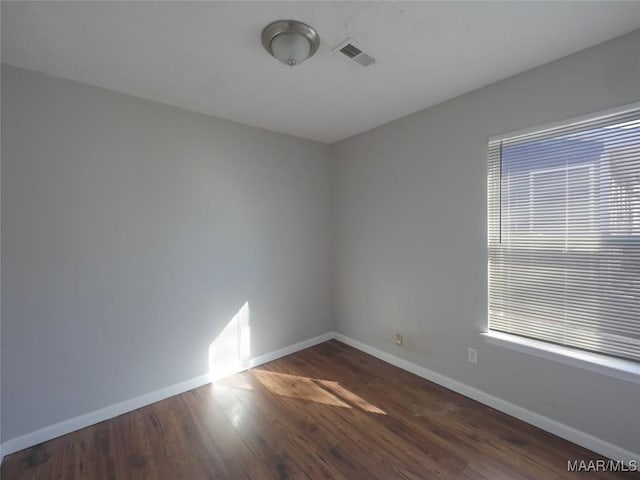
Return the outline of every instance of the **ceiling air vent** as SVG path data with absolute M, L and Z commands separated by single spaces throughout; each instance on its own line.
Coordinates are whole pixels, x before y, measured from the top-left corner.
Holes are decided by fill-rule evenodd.
M 375 63 L 376 59 L 363 52 L 360 48 L 356 46 L 351 38 L 348 38 L 333 49 L 333 51 L 338 52 L 353 60 L 361 65 L 366 67 Z
M 358 55 L 362 53 L 362 51 L 350 43 L 347 43 L 344 47 L 340 49 L 340 53 L 341 52 L 347 56 L 352 59 L 356 57 Z

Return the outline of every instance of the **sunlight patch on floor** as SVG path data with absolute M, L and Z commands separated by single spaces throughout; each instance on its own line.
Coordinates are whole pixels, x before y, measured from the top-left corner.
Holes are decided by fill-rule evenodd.
M 351 408 L 356 407 L 370 413 L 381 414 L 387 414 L 385 412 L 344 387 L 337 382 L 268 371 L 254 368 L 251 373 L 267 390 L 276 395 L 344 408 Z
M 327 389 L 339 396 L 350 403 L 369 413 L 382 414 L 387 414 L 384 411 L 367 401 L 361 397 L 345 388 L 337 382 L 322 380 L 317 380 L 317 382 Z

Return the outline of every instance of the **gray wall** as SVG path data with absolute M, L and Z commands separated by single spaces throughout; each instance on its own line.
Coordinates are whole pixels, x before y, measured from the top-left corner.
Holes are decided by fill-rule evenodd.
M 4 457 L 1 451 L 2 443 L 2 347 L 1 349 L 2 341 L 1 339 L 2 335 L 2 296 L 1 277 L 2 279 L 1 271 L 2 257 L 0 253 L 0 463 Z M 2 154 L 1 149 L 2 137 L 0 133 L 0 252 L 2 249 L 1 245 L 2 241 L 1 230 L 1 217 L 2 207 L 1 209 L 2 201 L 1 176 Z M 0 93 L 0 112 L 1 110 L 2 96 Z M 2 81 L 1 74 L 0 77 L 0 90 L 1 92 Z M 0 132 L 2 122 L 0 117 Z
M 516 404 L 636 452 L 640 451 L 640 386 L 487 344 L 477 334 L 487 326 L 487 281 L 486 146 L 490 136 L 640 100 L 640 31 L 623 37 L 497 83 L 340 142 L 331 148 L 334 157 L 335 269 L 335 315 L 338 331 L 362 342 L 401 357 Z M 466 362 L 467 345 L 478 348 L 479 365 Z M 394 331 L 405 334 L 405 348 L 394 347 Z
M 250 301 L 252 355 L 259 355 L 333 329 L 332 310 L 339 332 L 636 452 L 640 450 L 639 386 L 486 344 L 477 335 L 486 328 L 486 143 L 489 136 L 640 100 L 640 32 L 621 38 L 463 96 L 329 147 L 219 120 L 81 84 L 2 66 L 2 337 L 2 438 L 6 441 L 39 428 L 206 373 L 208 345 L 246 301 Z M 466 346 L 479 348 L 479 366 L 466 363 Z M 405 348 L 393 346 L 394 332 L 405 334 Z M 330 290 L 332 263 L 334 291 Z
M 251 314 L 251 352 L 254 357 L 331 330 L 330 253 L 330 163 L 328 146 L 244 126 L 77 83 L 5 66 L 2 71 L 2 436 L 5 440 L 208 372 L 208 345 L 247 300 Z

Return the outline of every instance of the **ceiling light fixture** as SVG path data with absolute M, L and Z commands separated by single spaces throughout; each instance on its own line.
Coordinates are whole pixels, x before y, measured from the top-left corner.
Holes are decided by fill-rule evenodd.
M 294 20 L 278 20 L 265 27 L 262 33 L 262 41 L 263 45 L 268 52 L 284 64 L 292 67 L 301 63 L 312 56 L 317 51 L 320 41 L 319 35 L 313 28 L 301 22 Z

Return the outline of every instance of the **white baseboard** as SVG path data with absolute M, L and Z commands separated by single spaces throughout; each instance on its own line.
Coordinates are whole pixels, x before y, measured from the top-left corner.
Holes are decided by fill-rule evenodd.
M 211 378 L 209 374 L 204 374 L 199 376 L 149 393 L 135 398 L 131 399 L 48 426 L 2 443 L 0 447 L 0 452 L 6 456 L 21 450 L 72 432 L 118 416 L 159 401 L 211 383 Z M 330 332 L 251 359 L 248 361 L 249 367 L 255 367 L 318 344 L 334 338 L 334 334 Z M 227 374 L 237 373 L 240 369 L 234 372 L 227 372 Z
M 249 361 L 249 367 L 255 367 L 332 339 L 335 339 L 391 364 L 477 401 L 614 460 L 620 460 L 627 463 L 632 460 L 640 464 L 640 455 L 626 450 L 596 437 L 516 405 L 403 359 L 375 348 L 336 332 L 330 332 L 254 358 Z M 211 379 L 209 374 L 204 374 L 186 381 L 89 413 L 51 425 L 0 444 L 0 463 L 5 456 L 54 438 L 123 414 L 164 399 L 210 383 Z
M 2 443 L 2 449 L 5 456 L 49 440 L 123 414 L 164 399 L 210 383 L 209 375 L 205 374 L 186 381 L 176 384 L 91 412 L 51 425 Z
M 640 465 L 640 454 L 634 453 L 589 434 L 516 405 L 455 380 L 427 369 L 411 362 L 395 356 L 338 333 L 334 333 L 332 337 L 337 340 L 391 364 L 456 392 L 521 420 L 611 459 L 624 462 L 628 464 L 633 461 Z

